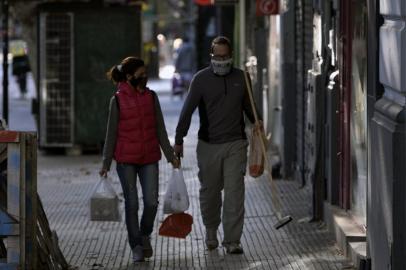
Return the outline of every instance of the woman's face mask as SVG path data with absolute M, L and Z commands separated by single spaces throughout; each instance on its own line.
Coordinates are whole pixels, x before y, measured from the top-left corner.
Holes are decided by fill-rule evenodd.
M 127 77 L 128 82 L 134 89 L 138 89 L 142 90 L 146 88 L 146 85 L 148 80 L 146 68 L 143 66 L 137 69 L 131 77 L 128 74 Z
M 129 83 L 133 86 L 131 87 L 137 88 L 144 89 L 146 88 L 147 80 L 148 82 L 148 77 L 146 76 L 135 77 L 133 76 L 129 81 Z
M 233 61 L 233 59 L 231 58 L 220 60 L 218 60 L 214 58 L 212 58 L 211 61 L 211 63 L 213 70 L 214 73 L 221 76 L 227 75 L 231 70 Z

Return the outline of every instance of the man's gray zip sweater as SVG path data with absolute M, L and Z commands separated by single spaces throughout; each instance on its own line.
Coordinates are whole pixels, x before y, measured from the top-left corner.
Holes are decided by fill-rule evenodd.
M 231 72 L 225 76 L 219 76 L 214 74 L 211 67 L 207 67 L 196 74 L 192 80 L 188 95 L 183 106 L 176 131 L 175 143 L 180 145 L 183 144 L 183 139 L 187 134 L 191 121 L 192 114 L 197 107 L 199 108 L 200 124 L 200 128 L 198 134 L 199 139 L 209 143 L 218 144 L 246 138 L 243 112 L 253 124 L 254 118 L 249 100 L 243 73 L 242 69 L 233 68 Z

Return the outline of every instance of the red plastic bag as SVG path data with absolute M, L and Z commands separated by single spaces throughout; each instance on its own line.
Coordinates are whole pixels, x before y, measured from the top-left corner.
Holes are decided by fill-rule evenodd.
M 192 229 L 191 225 L 193 224 L 193 219 L 191 215 L 184 213 L 175 213 L 177 214 L 172 214 L 167 216 L 161 225 L 159 229 L 159 235 L 163 236 L 179 238 L 184 238 L 190 233 Z
M 249 166 L 249 175 L 255 178 L 256 178 L 262 175 L 264 171 L 264 158 L 261 147 L 261 142 L 260 140 L 264 137 L 263 133 L 260 129 L 253 127 L 251 131 L 250 146 L 248 162 Z

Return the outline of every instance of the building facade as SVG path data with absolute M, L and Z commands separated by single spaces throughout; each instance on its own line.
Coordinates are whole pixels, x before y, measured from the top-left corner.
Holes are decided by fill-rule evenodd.
M 402 259 L 406 254 L 405 230 L 406 226 L 405 196 L 406 190 L 406 128 L 405 124 L 406 92 L 406 78 L 404 70 L 406 66 L 406 2 L 399 0 L 322 1 L 318 0 L 286 1 L 279 15 L 253 16 L 256 2 L 244 1 L 247 22 L 245 32 L 247 39 L 244 55 L 255 86 L 255 95 L 262 110 L 267 130 L 272 133 L 272 150 L 274 166 L 280 162 L 282 177 L 298 183 L 311 191 L 312 196 L 309 200 L 309 211 L 313 220 L 325 220 L 336 233 L 338 242 L 348 256 L 355 252 L 359 256 L 353 260 L 360 269 L 406 269 L 406 264 Z M 349 236 L 333 218 L 337 215 L 345 216 L 347 224 L 354 224 L 355 235 Z

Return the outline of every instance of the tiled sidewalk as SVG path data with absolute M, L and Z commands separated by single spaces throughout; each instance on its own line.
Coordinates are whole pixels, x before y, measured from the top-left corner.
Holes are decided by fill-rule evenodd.
M 152 237 L 154 255 L 149 262 L 133 265 L 130 260 L 131 255 L 124 221 L 120 222 L 89 222 L 89 199 L 94 188 L 99 179 L 97 173 L 100 167 L 100 157 L 94 156 L 69 157 L 63 156 L 39 156 L 38 165 L 38 189 L 52 228 L 57 231 L 61 248 L 70 264 L 82 270 L 115 269 L 269 269 L 279 270 L 313 269 L 322 270 L 347 268 L 348 262 L 336 247 L 332 236 L 321 223 L 308 223 L 308 211 L 311 199 L 305 189 L 299 189 L 295 182 L 277 181 L 277 185 L 281 192 L 286 214 L 294 216 L 294 221 L 277 231 L 273 228 L 276 218 L 271 209 L 270 187 L 268 181 L 265 177 L 258 179 L 246 178 L 245 224 L 242 242 L 245 253 L 241 255 L 227 255 L 222 247 L 210 252 L 204 248 L 204 228 L 201 220 L 198 197 L 199 184 L 197 174 L 195 151 L 197 127 L 197 119 L 195 116 L 185 143 L 184 174 L 190 197 L 191 206 L 188 212 L 193 216 L 194 220 L 191 234 L 184 240 L 160 237 L 156 235 Z M 164 94 L 160 99 L 168 132 L 172 140 L 182 101 Z M 162 160 L 160 164 L 160 196 L 162 196 L 171 173 L 171 166 Z M 156 234 L 163 219 L 162 205 L 160 205 L 155 226 Z M 111 174 L 117 192 L 121 193 L 121 188 L 114 169 Z
M 90 156 L 76 157 L 41 157 L 40 162 L 47 165 L 39 168 L 39 191 L 52 226 L 58 233 L 62 250 L 70 264 L 81 269 L 324 269 L 341 269 L 347 262 L 336 247 L 332 237 L 326 230 L 325 226 L 307 222 L 308 197 L 305 189 L 298 189 L 294 182 L 278 181 L 278 186 L 282 193 L 287 212 L 295 218 L 293 222 L 277 231 L 272 227 L 276 220 L 271 208 L 270 192 L 268 180 L 264 177 L 257 180 L 247 177 L 246 182 L 246 212 L 244 232 L 242 242 L 245 253 L 241 255 L 227 255 L 223 248 L 210 252 L 204 248 L 204 228 L 201 220 L 198 199 L 199 184 L 196 175 L 195 157 L 191 148 L 186 150 L 186 158 L 184 162 L 184 174 L 190 195 L 191 206 L 188 212 L 194 216 L 194 222 L 191 234 L 184 240 L 152 236 L 152 242 L 155 253 L 149 262 L 132 266 L 130 259 L 130 250 L 127 244 L 125 222 L 90 222 L 88 215 L 88 200 L 98 180 L 99 157 Z M 160 196 L 162 196 L 171 173 L 171 167 L 162 161 L 160 167 Z M 160 206 L 154 232 L 156 232 L 163 219 L 162 204 Z M 119 182 L 114 173 L 112 173 L 116 191 L 121 192 Z

